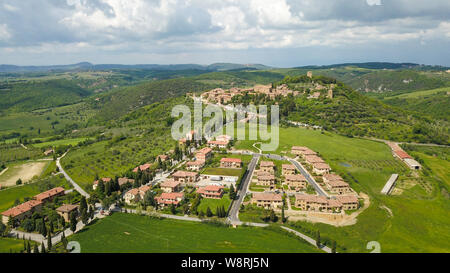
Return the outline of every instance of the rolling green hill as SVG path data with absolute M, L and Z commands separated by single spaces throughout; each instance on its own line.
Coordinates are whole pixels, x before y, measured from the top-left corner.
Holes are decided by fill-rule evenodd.
M 43 108 L 47 108 L 70 104 L 77 102 L 91 94 L 90 92 L 80 87 L 73 82 L 66 80 L 51 80 L 47 81 L 32 81 L 23 83 L 11 84 L 4 83 L 0 84 L 0 111 L 13 111 L 17 112 L 26 111 L 30 111 Z
M 441 88 L 421 91 L 417 91 L 393 96 L 383 96 L 382 99 L 384 103 L 401 108 L 407 110 L 417 112 L 441 120 L 450 121 L 450 96 L 448 92 L 450 92 L 450 87 L 445 88 Z

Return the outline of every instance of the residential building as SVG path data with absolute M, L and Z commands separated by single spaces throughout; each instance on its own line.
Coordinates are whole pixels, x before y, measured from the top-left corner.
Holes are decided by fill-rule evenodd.
M 186 163 L 186 168 L 191 171 L 199 171 L 204 165 L 205 167 L 205 161 L 203 160 L 197 160 L 193 161 L 190 161 Z
M 52 201 L 55 197 L 62 196 L 65 194 L 65 189 L 62 187 L 58 187 L 54 188 L 45 192 L 43 192 L 33 197 L 33 199 L 42 202 L 47 202 Z
M 359 201 L 357 197 L 352 195 L 348 195 L 346 196 L 338 196 L 337 195 L 336 200 L 343 204 L 342 205 L 344 210 L 355 210 L 359 208 Z
M 223 168 L 241 168 L 242 166 L 242 160 L 238 158 L 222 158 L 220 161 L 220 167 Z
M 325 163 L 313 163 L 313 172 L 319 175 L 321 175 L 329 173 L 331 169 L 329 165 Z
M 181 183 L 193 183 L 197 182 L 199 175 L 197 172 L 178 171 L 177 171 L 172 175 L 174 180 Z
M 118 182 L 119 186 L 126 185 L 124 184 L 131 183 L 129 184 L 133 185 L 135 181 L 136 180 L 125 177 L 121 177 L 123 178 L 118 178 Z
M 155 160 L 158 161 L 160 158 L 162 163 L 163 162 L 164 162 L 168 160 L 169 158 L 169 156 L 164 154 L 160 155 L 158 155 Z
M 78 211 L 79 207 L 78 205 L 66 204 L 65 204 L 56 209 L 56 211 L 57 213 L 64 218 L 65 222 L 69 222 L 71 213 L 76 213 L 74 214 L 78 215 Z
M 133 169 L 133 172 L 137 173 L 138 171 L 139 170 L 143 172 L 150 172 L 151 170 L 152 164 L 148 163 L 141 165 Z
M 303 210 L 308 211 L 337 212 L 341 211 L 343 207 L 339 201 L 331 199 L 327 199 L 326 197 L 314 195 L 300 194 L 295 194 L 295 206 Z
M 200 195 L 204 198 L 217 199 L 221 199 L 223 195 L 224 191 L 223 192 L 224 187 L 222 186 L 211 185 L 207 185 L 207 186 L 199 188 L 197 191 L 197 193 L 202 194 Z
M 159 196 L 155 198 L 155 201 L 162 207 L 174 204 L 172 205 L 178 206 L 183 199 L 184 197 L 184 193 L 180 192 L 165 193 L 165 192 Z
M 291 153 L 297 155 L 299 155 L 303 157 L 309 155 L 317 155 L 317 153 L 307 147 L 299 146 L 292 146 Z
M 207 147 L 201 149 L 195 153 L 195 156 L 197 160 L 201 160 L 206 162 L 207 161 L 212 157 L 212 149 Z
M 281 208 L 283 204 L 282 196 L 281 194 L 271 193 L 253 193 L 253 195 L 251 201 L 252 204 L 256 204 L 258 207 L 262 207 L 266 209 L 274 209 Z
M 274 162 L 270 161 L 261 161 L 260 164 L 260 171 L 267 172 L 273 174 L 274 174 L 275 170 L 275 167 Z
M 227 140 L 212 140 L 208 141 L 208 146 L 212 148 L 215 148 L 226 149 L 228 144 L 229 144 L 229 141 Z
M 103 178 L 100 179 L 102 180 L 104 184 L 111 182 L 112 179 L 107 177 Z M 96 190 L 98 186 L 99 180 L 97 180 L 93 182 L 93 187 L 92 185 L 93 190 Z
M 179 192 L 181 189 L 181 183 L 176 181 L 172 179 L 168 179 L 161 183 L 160 186 L 163 191 L 164 192 L 168 193 L 175 192 Z
M 325 161 L 323 159 L 316 155 L 305 155 L 305 161 L 309 164 L 320 163 L 324 163 Z
M 286 175 L 285 178 L 285 183 L 290 187 L 297 189 L 306 189 L 307 185 L 307 181 L 305 177 L 301 174 L 294 174 L 292 175 Z
M 351 193 L 352 191 L 348 183 L 344 182 L 343 180 L 339 175 L 335 174 L 324 174 L 323 176 L 323 180 L 326 186 L 331 193 L 340 194 Z
M 294 165 L 290 164 L 282 164 L 282 174 L 283 176 L 290 175 L 294 175 L 296 171 L 296 169 Z
M 272 174 L 261 174 L 261 171 L 257 176 L 257 182 L 256 184 L 260 186 L 268 186 L 272 187 L 275 185 L 276 179 L 274 175 Z
M 132 204 L 139 201 L 143 200 L 146 193 L 148 191 L 151 189 L 149 186 L 144 185 L 138 188 L 134 188 L 125 193 L 124 198 L 125 202 L 128 204 Z
M 28 217 L 31 217 L 34 212 L 40 212 L 42 208 L 43 202 L 38 200 L 31 200 L 26 202 L 7 210 L 3 212 L 2 213 L 2 220 L 3 224 L 7 225 L 10 218 L 14 221 L 19 221 L 24 219 Z

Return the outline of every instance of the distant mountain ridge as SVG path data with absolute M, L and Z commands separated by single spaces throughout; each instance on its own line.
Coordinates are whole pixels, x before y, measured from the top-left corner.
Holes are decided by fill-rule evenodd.
M 446 70 L 450 68 L 438 65 L 426 65 L 414 63 L 402 63 L 380 62 L 365 62 L 363 63 L 346 63 L 327 65 L 315 65 L 294 67 L 300 69 L 327 69 L 345 67 L 351 66 L 354 67 L 369 69 L 417 69 L 422 70 L 420 69 L 433 70 Z
M 36 66 L 22 66 L 2 64 L 0 66 L 0 72 L 7 73 L 41 72 L 62 71 L 92 70 L 126 69 L 137 69 L 160 70 L 196 70 L 215 71 L 240 70 L 248 69 L 251 70 L 256 70 L 271 69 L 271 67 L 260 64 L 245 64 L 223 63 L 214 63 L 209 65 L 189 64 L 171 64 L 167 65 L 153 64 L 138 64 L 134 65 L 112 64 L 94 64 L 87 62 L 81 62 L 76 64 L 62 65 Z

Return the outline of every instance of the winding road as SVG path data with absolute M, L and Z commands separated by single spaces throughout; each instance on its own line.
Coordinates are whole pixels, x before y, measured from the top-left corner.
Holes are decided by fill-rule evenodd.
M 62 155 L 62 156 L 57 158 L 56 160 L 56 164 L 62 174 L 63 174 L 67 181 L 68 181 L 73 185 L 74 189 L 82 195 L 89 199 L 90 195 L 79 186 L 65 171 L 62 167 L 60 163 L 60 159 L 64 157 L 68 152 L 67 150 L 67 152 Z

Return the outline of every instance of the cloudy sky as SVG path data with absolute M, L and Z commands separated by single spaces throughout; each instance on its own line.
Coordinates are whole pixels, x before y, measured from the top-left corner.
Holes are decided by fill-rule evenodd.
M 23 65 L 67 64 L 85 61 L 96 63 L 118 63 L 129 64 L 158 63 L 162 64 L 185 63 L 209 64 L 216 62 L 254 63 L 285 67 L 303 65 L 374 61 L 412 62 L 450 66 L 450 0 L 197 0 L 0 0 L 0 63 Z

